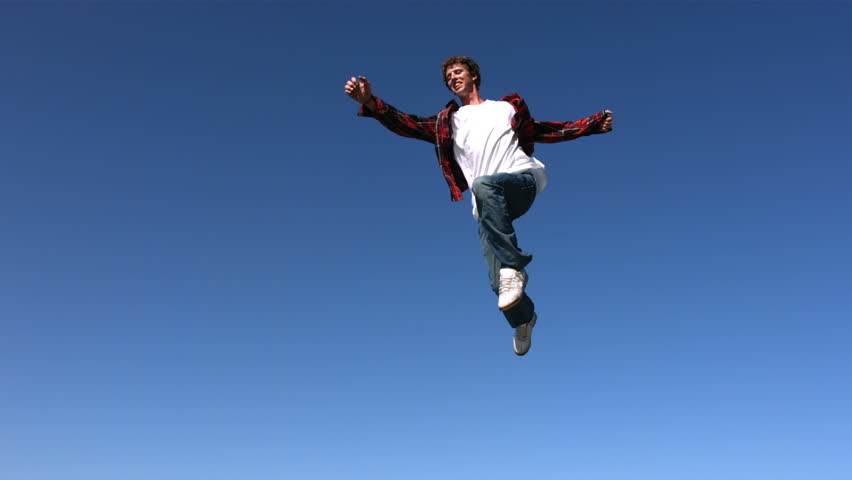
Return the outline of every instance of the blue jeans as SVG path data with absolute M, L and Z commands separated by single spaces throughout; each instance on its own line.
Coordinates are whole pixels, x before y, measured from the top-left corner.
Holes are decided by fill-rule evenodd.
M 497 295 L 499 291 L 499 271 L 502 267 L 523 270 L 532 259 L 532 255 L 520 249 L 512 222 L 527 212 L 532 205 L 536 195 L 536 181 L 531 173 L 500 173 L 476 178 L 471 187 L 472 193 L 476 198 L 480 239 L 491 282 L 492 289 Z M 503 313 L 510 326 L 514 328 L 531 321 L 534 311 L 534 303 L 525 293 L 519 304 Z

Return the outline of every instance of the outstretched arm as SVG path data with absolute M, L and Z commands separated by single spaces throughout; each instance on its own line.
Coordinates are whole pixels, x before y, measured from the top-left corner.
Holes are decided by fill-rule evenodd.
M 437 134 L 436 122 L 437 116 L 427 117 L 422 117 L 401 112 L 372 94 L 370 82 L 364 76 L 352 77 L 345 85 L 345 92 L 348 96 L 362 105 L 358 115 L 376 118 L 380 123 L 393 132 L 406 137 L 423 140 L 431 143 L 435 142 Z
M 544 122 L 534 121 L 535 135 L 535 141 L 542 143 L 554 143 L 573 139 L 586 135 L 606 133 L 612 130 L 613 119 L 611 110 L 604 110 L 589 117 L 573 122 Z

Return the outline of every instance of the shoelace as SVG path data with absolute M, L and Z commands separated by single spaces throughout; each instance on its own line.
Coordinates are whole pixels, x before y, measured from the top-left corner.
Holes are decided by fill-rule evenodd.
M 521 275 L 514 275 L 509 278 L 501 278 L 499 289 L 499 293 L 505 293 L 512 290 L 517 290 L 521 288 L 523 284 L 522 277 Z

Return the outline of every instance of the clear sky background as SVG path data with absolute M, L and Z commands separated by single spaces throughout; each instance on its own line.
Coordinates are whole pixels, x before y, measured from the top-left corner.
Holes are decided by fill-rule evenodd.
M 835 480 L 852 478 L 852 252 L 850 6 L 849 2 L 641 3 L 406 3 L 398 5 L 332 3 L 6 3 L 0 7 L 0 477 L 6 480 L 428 479 Z M 342 86 L 351 75 L 368 75 L 378 96 L 408 112 L 431 116 L 452 97 L 439 79 L 441 61 L 452 54 L 470 55 L 482 65 L 482 94 L 492 100 L 517 90 L 539 120 L 575 120 L 608 107 L 616 112 L 614 132 L 536 148 L 536 156 L 548 166 L 550 185 L 519 224 L 521 246 L 535 254 L 529 288 L 540 316 L 530 355 L 515 357 L 509 329 L 490 290 L 469 200 L 452 204 L 430 144 L 392 135 L 373 120 L 360 118 Z

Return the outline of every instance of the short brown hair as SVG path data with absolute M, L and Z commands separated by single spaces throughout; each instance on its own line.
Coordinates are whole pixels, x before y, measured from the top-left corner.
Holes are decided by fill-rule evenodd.
M 445 86 L 450 89 L 449 85 L 447 85 L 446 74 L 447 68 L 455 64 L 460 64 L 465 66 L 472 77 L 476 77 L 475 84 L 478 90 L 480 88 L 481 78 L 479 66 L 474 60 L 466 56 L 452 56 L 443 62 L 441 71 L 442 75 L 442 80 Z

